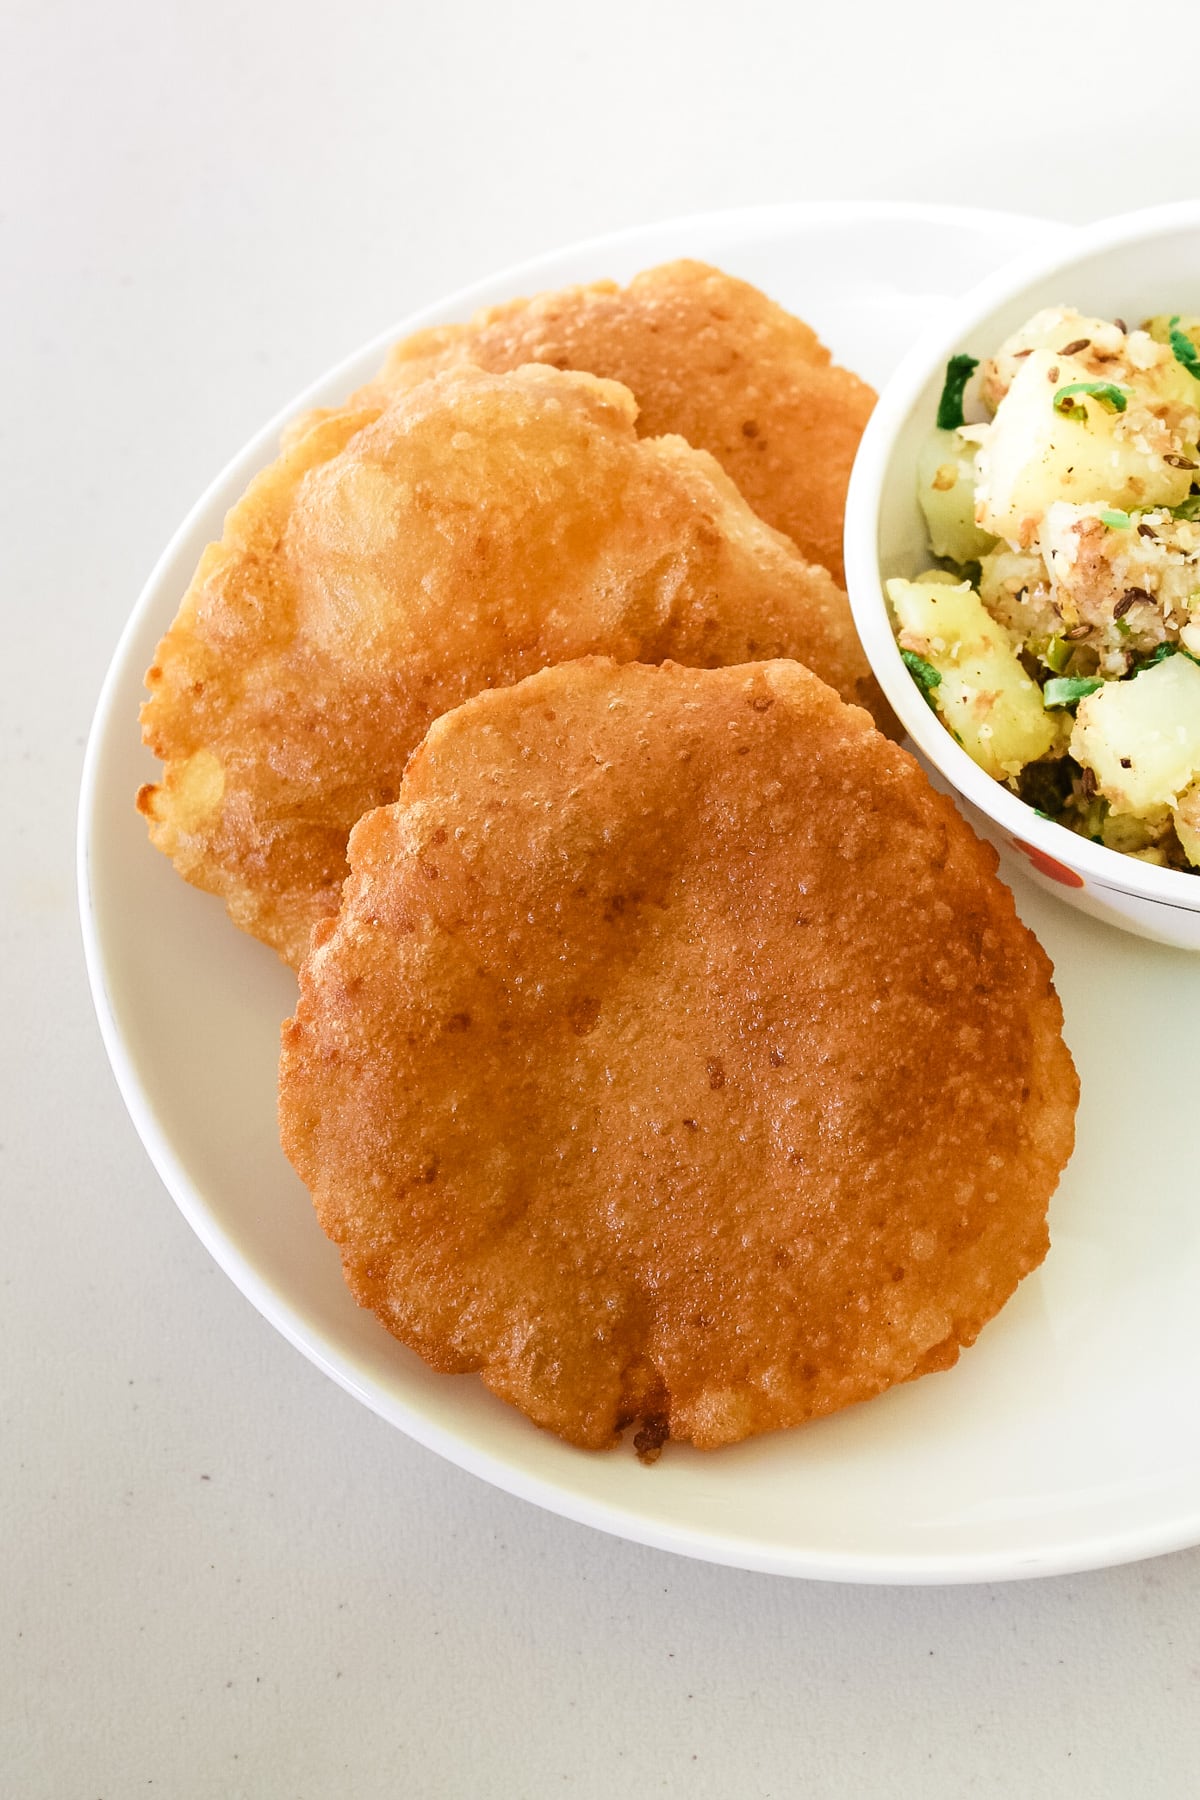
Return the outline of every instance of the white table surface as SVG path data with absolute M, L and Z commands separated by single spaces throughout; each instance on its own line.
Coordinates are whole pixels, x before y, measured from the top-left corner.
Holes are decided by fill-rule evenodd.
M 85 985 L 75 913 L 72 831 L 82 746 L 108 655 L 152 561 L 199 490 L 260 423 L 338 357 L 440 293 L 556 244 L 676 213 L 787 199 L 916 199 L 988 204 L 1078 219 L 1197 192 L 1196 12 L 1048 3 L 867 8 L 688 3 L 372 4 L 7 0 L 0 39 L 0 426 L 4 642 L 0 1206 L 0 1795 L 22 1800 L 120 1800 L 133 1795 L 372 1800 L 374 1796 L 922 1796 L 1184 1796 L 1200 1792 L 1200 1551 L 1082 1577 L 955 1590 L 864 1589 L 796 1583 L 691 1562 L 609 1539 L 490 1490 L 373 1418 L 277 1337 L 213 1265 L 160 1186 L 127 1121 L 102 1051 Z

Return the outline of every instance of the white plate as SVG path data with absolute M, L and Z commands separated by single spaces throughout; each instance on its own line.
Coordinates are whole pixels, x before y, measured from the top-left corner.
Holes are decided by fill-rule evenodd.
M 859 1581 L 926 1582 L 1000 1578 L 1097 1566 L 1200 1541 L 1200 1442 L 1193 1423 L 1200 1378 L 1200 1233 L 1193 1115 L 1200 1012 L 1200 960 L 1125 938 L 1026 888 L 1017 899 L 1054 959 L 1083 1088 L 1078 1150 L 1052 1206 L 1052 1253 L 957 1367 L 818 1424 L 708 1456 L 673 1446 L 653 1469 L 640 1467 L 628 1448 L 598 1456 L 572 1450 L 487 1394 L 475 1378 L 435 1376 L 352 1303 L 306 1195 L 276 1145 L 275 1084 L 278 1026 L 293 1004 L 293 979 L 268 950 L 233 930 L 218 902 L 187 887 L 148 843 L 132 795 L 157 768 L 137 740 L 143 671 L 224 511 L 273 452 L 279 421 L 267 427 L 203 497 L 158 564 L 121 640 L 99 704 L 85 766 L 80 819 L 80 898 L 89 973 L 105 1042 L 131 1116 L 164 1182 L 213 1256 L 264 1315 L 303 1352 L 383 1417 L 480 1477 L 565 1515 L 661 1548 L 765 1571 Z M 700 255 L 756 282 L 812 322 L 843 359 L 878 383 L 949 298 L 1052 229 L 1039 221 L 922 207 L 775 207 L 679 222 L 576 248 L 509 272 L 407 321 L 318 384 L 295 405 L 333 402 L 374 370 L 391 336 L 524 291 L 636 270 L 675 255 Z

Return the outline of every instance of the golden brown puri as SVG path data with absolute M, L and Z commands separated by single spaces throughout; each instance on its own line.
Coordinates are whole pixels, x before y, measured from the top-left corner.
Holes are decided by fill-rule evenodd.
M 644 271 L 624 289 L 606 281 L 485 309 L 466 324 L 425 330 L 395 346 L 379 378 L 361 393 L 373 401 L 442 367 L 466 361 L 498 372 L 530 361 L 584 370 L 628 385 L 639 404 L 638 430 L 647 437 L 674 432 L 713 454 L 760 516 L 792 537 L 803 553 L 844 580 L 842 546 L 845 497 L 852 462 L 876 395 L 856 375 L 836 365 L 813 331 L 753 287 L 701 262 L 683 260 Z
M 1047 1251 L 1046 1207 L 1072 1146 L 1077 1084 L 1046 957 L 995 875 L 997 860 L 901 749 L 795 662 L 703 671 L 590 658 L 479 696 L 438 720 L 407 768 L 398 803 L 371 813 L 354 830 L 341 915 L 319 927 L 282 1045 L 280 1118 L 284 1148 L 310 1190 L 357 1299 L 439 1371 L 479 1371 L 490 1388 L 575 1445 L 603 1448 L 635 1420 L 643 1451 L 672 1436 L 708 1449 L 827 1413 L 954 1361 Z
M 753 513 L 713 460 L 676 438 L 638 440 L 631 394 L 591 376 L 535 367 L 500 376 L 458 368 L 399 396 L 392 407 L 312 415 L 288 434 L 283 453 L 228 515 L 222 542 L 209 548 L 148 674 L 143 739 L 165 765 L 161 780 L 138 795 L 154 841 L 191 883 L 222 896 L 234 921 L 298 965 L 315 921 L 336 911 L 349 829 L 366 810 L 395 798 L 406 759 L 435 717 L 487 686 L 508 684 L 548 664 L 599 650 L 625 660 L 723 664 L 770 656 L 801 656 L 841 691 L 890 719 L 835 583 Z

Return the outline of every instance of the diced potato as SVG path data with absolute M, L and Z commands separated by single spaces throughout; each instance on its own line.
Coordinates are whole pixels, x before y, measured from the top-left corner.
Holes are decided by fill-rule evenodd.
M 1062 722 L 1044 710 L 1039 686 L 1026 674 L 1005 628 L 992 619 L 969 584 L 951 585 L 924 576 L 916 581 L 894 579 L 887 582 L 887 593 L 896 617 L 900 645 L 925 659 L 943 677 L 930 695 L 940 716 L 978 765 L 997 780 L 1017 775 L 1026 764 L 1047 754 L 1061 740 Z
M 1200 317 L 1193 315 L 1182 315 L 1164 314 L 1155 316 L 1146 322 L 1144 329 L 1155 341 L 1165 345 L 1169 343 L 1173 319 L 1177 329 L 1190 339 L 1195 348 L 1200 352 Z
M 980 389 L 985 402 L 994 413 L 1007 392 L 1027 353 L 1034 349 L 1047 349 L 1056 352 L 1082 340 L 1107 352 L 1119 352 L 1126 336 L 1115 324 L 1078 313 L 1077 309 L 1059 306 L 1041 310 L 1005 340 L 995 354 L 983 362 L 980 377 Z
M 1183 654 L 1175 654 L 1126 681 L 1110 682 L 1079 703 L 1069 752 L 1083 766 L 1092 770 L 1100 791 L 1114 812 L 1146 816 L 1156 808 L 1171 807 L 1200 774 L 1200 666 Z
M 1139 855 L 1146 851 L 1157 847 L 1157 840 L 1163 833 L 1166 823 L 1166 815 L 1145 819 L 1125 813 L 1115 813 L 1100 799 L 1097 803 L 1098 816 L 1095 833 L 1107 847 L 1128 855 Z
M 1048 349 L 1036 349 L 1023 359 L 980 451 L 977 466 L 977 524 L 1023 549 L 1033 544 L 1046 509 L 1057 499 L 1078 504 L 1095 500 L 1117 509 L 1179 505 L 1188 495 L 1193 469 L 1175 465 L 1194 461 L 1195 441 L 1185 442 L 1179 431 L 1194 428 L 1196 397 L 1185 384 L 1200 387 L 1172 357 L 1163 355 L 1143 334 L 1140 341 L 1158 359 L 1151 368 L 1136 370 L 1136 382 L 1124 364 L 1126 412 L 1109 411 L 1096 397 L 1080 392 L 1071 398 L 1087 417 L 1065 416 L 1054 408 L 1054 394 L 1078 381 L 1094 380 L 1083 357 L 1064 357 Z
M 975 525 L 975 469 L 977 445 L 964 439 L 957 430 L 934 430 L 926 440 L 917 462 L 918 499 L 925 515 L 933 554 L 961 564 L 977 560 L 991 549 L 995 541 Z
M 982 559 L 979 586 L 980 597 L 987 611 L 1010 631 L 1016 643 L 1042 656 L 1048 643 L 1063 630 L 1063 620 L 1053 601 L 1049 576 L 1041 557 L 1034 552 L 1012 550 L 1006 544 Z
M 1196 783 L 1181 795 L 1173 816 L 1177 835 L 1185 855 L 1193 865 L 1200 867 L 1200 783 Z
M 1082 621 L 1094 628 L 1092 642 L 1101 653 L 1101 672 L 1124 673 L 1127 651 L 1146 654 L 1171 637 L 1191 608 L 1193 594 L 1200 590 L 1200 525 L 1177 519 L 1163 509 L 1129 515 L 1091 504 L 1080 507 L 1057 501 L 1047 509 L 1038 540 L 1050 574 L 1054 602 L 1067 628 Z M 1138 602 L 1129 606 L 1131 592 Z

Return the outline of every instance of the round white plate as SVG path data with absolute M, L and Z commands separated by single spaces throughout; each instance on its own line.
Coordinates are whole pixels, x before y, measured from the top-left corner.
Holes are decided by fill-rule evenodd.
M 568 1448 L 489 1395 L 475 1378 L 435 1376 L 352 1302 L 305 1192 L 278 1149 L 274 1117 L 278 1027 L 293 1005 L 294 979 L 266 948 L 234 931 L 218 902 L 187 887 L 149 843 L 132 795 L 157 769 L 137 738 L 143 673 L 205 546 L 252 474 L 272 457 L 280 421 L 272 422 L 224 473 L 188 517 L 155 570 L 120 642 L 100 701 L 86 760 L 80 816 L 80 900 L 89 974 L 106 1045 L 131 1116 L 164 1182 L 210 1252 L 261 1312 L 293 1343 L 361 1400 L 418 1440 L 493 1483 L 579 1521 L 673 1551 L 777 1573 L 862 1581 L 927 1582 L 1001 1578 L 1102 1565 L 1200 1541 L 1200 1437 L 1193 1426 L 1200 1381 L 1200 1213 L 1193 1116 L 1200 1015 L 1200 962 L 1097 926 L 1027 887 L 1017 900 L 1053 957 L 1083 1088 L 1077 1152 L 1051 1207 L 1052 1253 L 957 1367 L 812 1426 L 706 1456 L 675 1445 L 650 1469 L 627 1448 L 599 1456 Z M 703 257 L 755 282 L 814 324 L 839 357 L 878 384 L 948 299 L 1053 228 L 1039 221 L 924 207 L 773 207 L 678 222 L 579 247 L 504 274 L 405 322 L 320 382 L 291 408 L 336 401 L 374 370 L 392 336 L 522 292 L 636 270 L 680 254 Z

